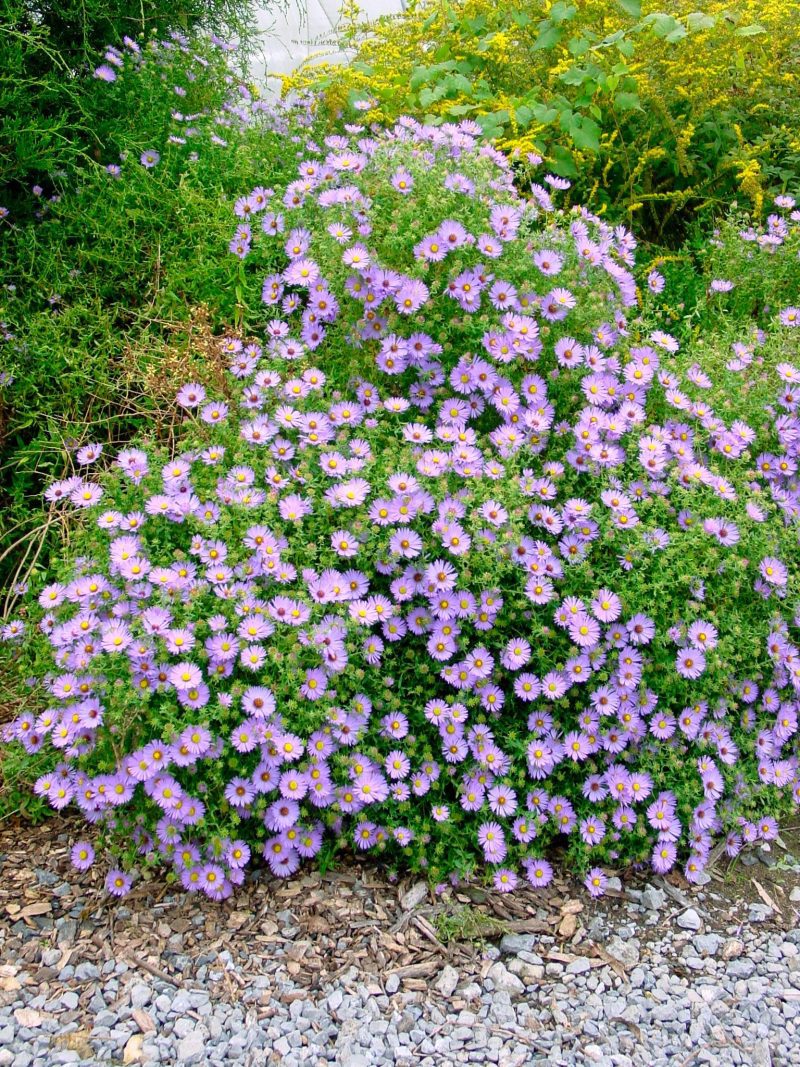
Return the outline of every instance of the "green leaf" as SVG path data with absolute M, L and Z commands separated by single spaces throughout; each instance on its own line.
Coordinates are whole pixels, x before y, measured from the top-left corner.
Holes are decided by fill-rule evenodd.
M 599 125 L 593 120 L 585 116 L 573 115 L 569 128 L 569 134 L 576 146 L 580 149 L 593 152 L 599 151 L 599 138 L 601 130 Z
M 443 85 L 439 85 L 434 88 L 427 87 L 423 88 L 419 95 L 420 102 L 423 107 L 428 107 L 432 104 L 442 99 L 446 91 Z
M 465 18 L 461 24 L 462 30 L 467 34 L 474 36 L 480 36 L 484 31 L 488 24 L 487 18 L 483 15 L 473 19 Z
M 533 115 L 540 124 L 551 124 L 557 117 L 559 112 L 556 108 L 550 107 L 544 104 L 537 104 L 532 109 Z
M 651 26 L 656 36 L 661 38 L 665 38 L 677 29 L 679 24 L 673 16 L 663 13 L 653 13 L 644 21 Z
M 582 85 L 588 75 L 588 70 L 585 68 L 573 66 L 559 76 L 561 81 L 568 85 L 577 86 Z
M 617 0 L 618 6 L 627 14 L 632 18 L 637 19 L 641 18 L 641 0 Z
M 679 24 L 673 31 L 666 36 L 665 40 L 671 44 L 676 42 L 688 36 L 688 32 L 686 28 Z
M 639 95 L 635 92 L 618 92 L 614 99 L 614 104 L 618 111 L 623 111 L 641 109 L 641 105 Z
M 764 34 L 767 32 L 765 28 L 758 24 L 754 24 L 747 26 L 738 28 L 734 31 L 734 35 L 742 37 L 749 37 Z
M 561 39 L 564 31 L 557 26 L 550 24 L 546 24 L 538 36 L 533 46 L 533 51 L 548 49 L 554 47 Z
M 552 150 L 552 169 L 555 174 L 562 177 L 574 178 L 578 176 L 578 170 L 571 153 L 563 146 L 559 145 L 555 145 Z
M 714 27 L 716 23 L 715 18 L 700 11 L 695 11 L 686 16 L 686 22 L 688 27 L 691 32 L 695 32 L 706 29 L 710 29 Z
M 460 92 L 467 95 L 472 95 L 472 83 L 463 74 L 449 74 L 441 83 L 446 95 L 454 95 Z
M 413 90 L 415 90 L 424 84 L 428 80 L 432 68 L 423 66 L 412 68 L 412 70 L 409 82 L 409 87 Z
M 591 42 L 585 37 L 581 36 L 577 36 L 570 39 L 568 45 L 568 49 L 571 54 L 577 58 L 579 58 L 586 54 L 591 46 Z
M 549 19 L 554 23 L 559 23 L 570 20 L 575 14 L 577 9 L 572 5 L 564 2 L 564 0 L 559 0 L 553 6 L 549 13 Z

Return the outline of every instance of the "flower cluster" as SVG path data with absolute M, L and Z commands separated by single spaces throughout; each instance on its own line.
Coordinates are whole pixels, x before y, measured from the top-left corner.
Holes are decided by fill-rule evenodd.
M 225 898 L 258 854 L 282 877 L 336 842 L 385 853 L 437 876 L 468 873 L 481 862 L 499 892 L 550 881 L 547 848 L 563 842 L 594 895 L 605 887 L 602 865 L 627 860 L 699 877 L 718 833 L 732 855 L 747 841 L 775 836 L 774 810 L 784 792 L 800 801 L 796 748 L 800 661 L 797 638 L 800 370 L 782 353 L 792 316 L 776 315 L 773 333 L 739 339 L 726 369 L 705 367 L 640 310 L 633 235 L 580 209 L 562 216 L 552 202 L 563 181 L 547 176 L 524 197 L 515 191 L 508 163 L 469 122 L 433 128 L 404 118 L 386 133 L 359 125 L 304 148 L 296 179 L 280 190 L 257 188 L 237 201 L 232 253 L 260 283 L 259 336 L 219 340 L 231 371 L 223 397 L 199 382 L 183 383 L 176 400 L 185 417 L 174 455 L 132 446 L 119 453 L 101 477 L 87 473 L 104 460 L 99 445 L 81 450 L 78 473 L 49 487 L 47 500 L 84 516 L 86 553 L 38 595 L 43 616 L 35 632 L 12 622 L 4 637 L 46 648 L 48 710 L 16 719 L 7 736 L 33 753 L 53 749 L 59 761 L 35 786 L 57 810 L 74 803 L 127 862 L 167 862 L 186 889 Z M 797 216 L 788 205 L 783 240 L 796 240 Z M 73 858 L 80 868 L 92 862 L 92 847 L 81 841 Z M 131 883 L 115 868 L 106 884 L 120 894 Z

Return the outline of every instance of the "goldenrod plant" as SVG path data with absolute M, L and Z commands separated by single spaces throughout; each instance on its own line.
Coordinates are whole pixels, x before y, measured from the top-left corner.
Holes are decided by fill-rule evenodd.
M 404 13 L 370 22 L 352 0 L 345 0 L 341 22 L 342 43 L 351 50 L 352 62 L 340 66 L 315 56 L 285 81 L 286 88 L 322 88 L 331 115 L 343 115 L 356 99 L 375 99 L 380 120 L 392 120 L 407 112 L 435 125 L 472 118 L 514 159 L 525 165 L 530 154 L 543 155 L 552 170 L 574 181 L 574 196 L 598 209 L 624 215 L 641 231 L 661 239 L 682 233 L 684 221 L 735 197 L 760 212 L 766 192 L 784 192 L 800 170 L 797 91 L 800 50 L 800 4 L 795 0 L 647 0 L 584 0 L 548 2 L 520 0 L 499 4 L 485 0 L 412 0 Z

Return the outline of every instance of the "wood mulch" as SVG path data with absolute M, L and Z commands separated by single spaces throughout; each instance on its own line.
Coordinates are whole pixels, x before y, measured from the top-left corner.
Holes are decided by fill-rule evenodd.
M 425 992 L 446 963 L 480 980 L 492 963 L 482 954 L 485 943 L 508 933 L 536 935 L 536 951 L 546 960 L 566 963 L 581 956 L 624 977 L 624 969 L 588 931 L 593 919 L 604 915 L 609 921 L 631 921 L 631 913 L 619 904 L 632 896 L 627 884 L 600 901 L 590 901 L 574 879 L 557 876 L 545 892 L 524 888 L 505 896 L 476 887 L 451 888 L 439 898 L 416 878 L 392 883 L 377 864 L 364 861 L 322 874 L 312 869 L 285 882 L 261 872 L 236 890 L 232 898 L 220 904 L 170 885 L 160 876 L 140 881 L 122 902 L 107 896 L 100 873 L 79 874 L 70 867 L 69 849 L 84 827 L 75 820 L 51 819 L 37 827 L 21 823 L 0 825 L 0 996 L 18 989 L 21 971 L 27 981 L 47 985 L 69 963 L 125 960 L 131 968 L 190 990 L 204 957 L 227 950 L 233 966 L 224 968 L 211 957 L 206 961 L 210 972 L 219 972 L 216 995 L 236 1000 L 253 975 L 271 973 L 311 992 L 334 980 L 363 983 L 377 996 L 391 974 L 397 975 L 403 989 Z M 788 929 L 798 921 L 798 906 L 789 903 L 789 893 L 800 877 L 758 866 L 749 869 L 750 899 L 772 902 L 772 925 Z M 731 924 L 742 911 L 742 884 L 737 882 L 735 899 L 724 894 L 728 879 L 718 876 L 707 888 L 701 912 L 718 911 L 721 924 Z M 679 877 L 659 882 L 669 895 L 662 922 L 673 922 L 677 911 L 696 903 L 696 892 Z M 41 965 L 41 952 L 48 947 L 60 949 L 60 958 L 50 966 Z M 646 926 L 636 935 L 648 939 Z

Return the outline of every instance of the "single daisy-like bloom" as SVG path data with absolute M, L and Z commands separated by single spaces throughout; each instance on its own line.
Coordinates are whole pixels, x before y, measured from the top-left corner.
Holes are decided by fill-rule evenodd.
M 676 658 L 676 669 L 679 675 L 688 679 L 696 679 L 704 672 L 706 665 L 706 661 L 703 652 L 696 648 L 687 648 L 679 651 Z
M 71 861 L 73 866 L 80 871 L 87 871 L 92 865 L 95 858 L 95 853 L 91 843 L 84 841 L 78 841 L 73 847 L 71 851 Z
M 152 150 L 147 150 L 140 155 L 140 163 L 147 169 L 153 169 L 159 162 L 161 157 L 157 151 L 150 149 Z
M 600 897 L 604 893 L 608 883 L 607 877 L 601 868 L 595 867 L 588 872 L 584 881 L 584 884 L 592 898 Z
M 770 585 L 777 587 L 783 587 L 787 584 L 788 578 L 788 571 L 784 563 L 775 557 L 770 556 L 764 558 L 759 565 L 759 571 L 763 579 Z
M 119 897 L 123 897 L 130 891 L 132 882 L 131 876 L 119 869 L 113 869 L 108 872 L 105 881 L 105 886 L 108 892 L 113 895 Z
M 553 875 L 552 867 L 546 860 L 540 859 L 528 859 L 523 862 L 528 882 L 535 888 L 544 888 L 552 881 Z
M 493 880 L 494 887 L 498 892 L 505 893 L 511 892 L 518 886 L 518 876 L 513 870 L 506 868 L 501 868 L 494 873 Z

